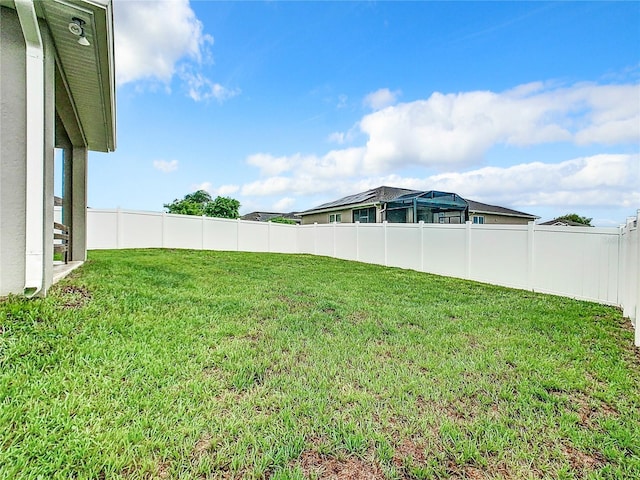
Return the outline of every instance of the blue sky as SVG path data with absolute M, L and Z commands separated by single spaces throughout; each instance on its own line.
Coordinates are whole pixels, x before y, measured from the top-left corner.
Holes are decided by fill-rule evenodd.
M 96 208 L 123 208 L 162 211 L 162 205 L 199 188 L 240 199 L 242 211 L 300 211 L 339 197 L 381 185 L 452 191 L 474 200 L 514 208 L 548 219 L 571 211 L 594 218 L 597 225 L 619 225 L 640 207 L 640 3 L 636 2 L 513 2 L 318 2 L 281 2 L 135 1 L 115 0 L 118 150 L 109 154 L 89 154 L 89 206 Z

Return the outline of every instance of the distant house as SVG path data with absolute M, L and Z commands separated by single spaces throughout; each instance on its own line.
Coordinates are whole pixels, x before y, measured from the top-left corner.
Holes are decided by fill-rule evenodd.
M 300 213 L 303 225 L 317 223 L 321 224 L 337 222 L 338 223 L 352 223 L 358 221 L 362 223 L 378 223 L 383 221 L 382 206 L 383 204 L 400 196 L 411 193 L 418 193 L 417 191 L 400 188 L 382 186 L 380 187 L 325 203 L 313 208 Z
M 476 224 L 527 224 L 533 221 L 541 217 L 503 207 L 486 204 L 472 200 L 466 199 L 469 205 L 469 220 Z
M 301 224 L 301 219 L 298 213 L 291 212 L 287 213 L 269 212 L 265 212 L 255 211 L 239 217 L 243 220 L 265 222 L 271 221 L 272 219 L 281 217 L 296 222 L 296 224 Z
M 392 223 L 417 223 L 421 221 L 427 223 L 464 223 L 469 220 L 482 224 L 525 224 L 540 217 L 522 212 L 465 199 L 455 193 L 434 191 L 421 191 L 385 186 L 377 188 L 331 201 L 300 213 L 303 225 L 317 223 L 379 223 L 385 221 Z
M 592 225 L 586 225 L 582 223 L 576 222 L 567 219 L 559 218 L 540 223 L 539 225 L 552 226 L 568 226 L 585 227 L 589 227 Z
M 323 204 L 299 214 L 302 218 L 302 224 L 325 223 L 379 223 L 385 221 L 393 223 L 417 223 L 421 221 L 428 223 L 464 223 L 468 218 L 468 204 L 463 198 L 454 193 L 434 191 L 422 191 L 384 186 L 373 189 Z

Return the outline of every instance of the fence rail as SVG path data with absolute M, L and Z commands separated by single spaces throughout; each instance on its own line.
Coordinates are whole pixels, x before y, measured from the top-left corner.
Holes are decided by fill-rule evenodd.
M 292 225 L 124 210 L 106 210 L 88 209 L 88 249 L 171 248 L 286 253 L 306 253 L 415 270 L 592 301 L 621 307 L 635 326 L 635 343 L 640 347 L 640 331 L 638 327 L 640 288 L 640 248 L 639 233 L 640 213 L 619 228 L 566 227 L 530 225 L 416 224 L 362 224 Z

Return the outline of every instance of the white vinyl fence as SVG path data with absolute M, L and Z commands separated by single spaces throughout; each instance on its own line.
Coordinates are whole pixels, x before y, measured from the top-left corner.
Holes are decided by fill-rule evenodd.
M 640 331 L 638 327 L 640 288 L 640 246 L 638 225 L 640 214 L 619 228 L 566 227 L 530 225 L 416 224 L 334 224 L 301 226 L 137 211 L 88 209 L 88 249 L 177 248 L 285 253 L 305 253 L 396 267 L 587 300 L 620 307 L 636 326 L 635 343 L 640 347 Z

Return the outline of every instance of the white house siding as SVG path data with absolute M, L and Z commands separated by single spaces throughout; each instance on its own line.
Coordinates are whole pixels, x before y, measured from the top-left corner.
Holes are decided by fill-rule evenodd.
M 46 27 L 40 26 L 44 59 L 43 92 L 32 92 L 44 100 L 44 117 L 40 126 L 44 132 L 44 141 L 41 167 L 44 173 L 42 216 L 43 252 L 27 252 L 26 237 L 27 200 L 25 193 L 27 189 L 27 105 L 28 99 L 25 79 L 27 74 L 26 59 L 26 46 L 18 14 L 12 8 L 0 7 L 0 99 L 1 103 L 0 144 L 0 295 L 24 293 L 27 254 L 42 255 L 42 295 L 52 281 L 52 263 L 46 260 L 53 255 L 53 198 L 54 88 L 55 56 L 53 44 Z

